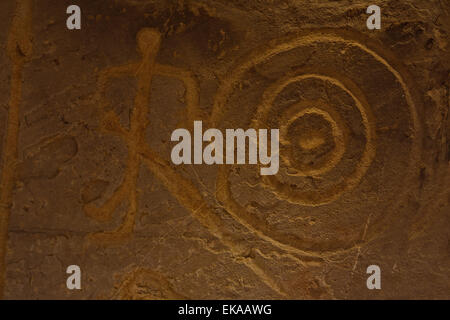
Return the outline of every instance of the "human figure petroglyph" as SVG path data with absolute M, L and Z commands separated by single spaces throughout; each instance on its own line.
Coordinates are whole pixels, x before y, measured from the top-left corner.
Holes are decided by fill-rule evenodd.
M 157 30 L 146 28 L 140 31 L 137 36 L 138 50 L 143 60 L 125 65 L 106 69 L 101 72 L 98 81 L 98 96 L 103 117 L 101 127 L 104 131 L 118 135 L 126 143 L 128 150 L 127 166 L 124 174 L 124 178 L 121 184 L 110 198 L 100 207 L 89 204 L 84 208 L 87 215 L 99 221 L 108 221 L 119 205 L 124 201 L 128 201 L 128 211 L 121 226 L 116 231 L 100 233 L 92 236 L 100 239 L 111 240 L 128 236 L 133 230 L 137 208 L 137 192 L 136 187 L 141 161 L 138 149 L 145 144 L 145 131 L 149 123 L 148 118 L 152 79 L 155 74 L 180 79 L 186 87 L 186 101 L 189 115 L 194 116 L 198 103 L 198 86 L 190 72 L 175 67 L 158 64 L 155 60 L 160 48 L 161 36 Z M 105 90 L 109 80 L 131 75 L 137 79 L 137 91 L 131 112 L 129 129 L 124 128 L 120 123 L 118 115 L 111 111 L 106 111 L 106 103 L 104 97 Z

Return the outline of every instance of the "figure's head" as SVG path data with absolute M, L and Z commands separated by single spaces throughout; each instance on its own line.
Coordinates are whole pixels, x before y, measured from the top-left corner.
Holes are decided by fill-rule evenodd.
M 144 54 L 153 48 L 158 49 L 156 48 L 160 46 L 161 36 L 160 32 L 155 29 L 149 28 L 145 28 L 143 29 L 142 29 L 138 32 L 137 37 L 138 48 L 141 54 Z

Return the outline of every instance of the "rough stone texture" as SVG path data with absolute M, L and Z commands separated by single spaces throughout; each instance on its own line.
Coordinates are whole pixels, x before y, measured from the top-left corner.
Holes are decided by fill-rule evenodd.
M 311 0 L 257 1 L 249 0 L 176 1 L 139 0 L 93 1 L 16 0 L 0 1 L 0 98 L 0 143 L 2 172 L 14 171 L 13 179 L 2 174 L 2 216 L 10 213 L 5 270 L 0 269 L 5 280 L 4 298 L 11 299 L 282 299 L 332 299 L 450 298 L 449 216 L 450 212 L 449 158 L 450 154 L 449 86 L 450 56 L 450 2 L 439 0 L 363 1 Z M 282 128 L 281 167 L 277 176 L 261 178 L 258 166 L 172 165 L 170 133 L 178 127 L 192 127 L 193 119 L 202 120 L 204 128 Z M 370 3 L 382 6 L 382 30 L 367 31 L 365 10 Z M 83 10 L 82 30 L 66 30 L 66 7 L 77 3 Z M 71 291 L 66 288 L 66 267 L 75 263 L 82 269 L 82 291 Z M 366 268 L 374 263 L 382 269 L 382 290 L 366 289 Z M 18 109 L 18 138 L 6 136 L 11 110 Z M 7 151 L 8 139 L 12 150 L 17 147 L 17 159 Z M 27 3 L 33 6 L 32 16 L 25 14 Z M 12 210 L 8 206 L 8 192 L 12 192 Z M 32 53 L 27 47 L 32 37 Z

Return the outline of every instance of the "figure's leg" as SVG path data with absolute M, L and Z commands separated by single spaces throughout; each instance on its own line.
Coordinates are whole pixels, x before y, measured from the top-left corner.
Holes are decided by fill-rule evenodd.
M 137 155 L 133 153 L 133 157 L 130 158 L 127 169 L 125 181 L 114 195 L 100 208 L 95 208 L 99 214 L 109 215 L 109 219 L 118 205 L 128 199 L 128 208 L 121 225 L 115 230 L 96 233 L 90 235 L 90 239 L 100 243 L 107 244 L 119 243 L 129 237 L 132 233 L 134 229 L 135 219 L 137 211 L 137 183 L 139 167 L 139 160 Z
M 105 222 L 111 220 L 112 215 L 118 207 L 126 198 L 130 185 L 130 181 L 129 174 L 125 173 L 124 179 L 120 186 L 115 190 L 113 194 L 102 206 L 98 207 L 93 204 L 87 204 L 84 208 L 85 214 L 90 217 L 98 221 Z

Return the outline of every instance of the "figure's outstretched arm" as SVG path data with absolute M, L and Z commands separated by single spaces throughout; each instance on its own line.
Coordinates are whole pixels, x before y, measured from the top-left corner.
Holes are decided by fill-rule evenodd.
M 101 71 L 98 76 L 96 98 L 99 104 L 101 116 L 101 129 L 106 131 L 110 133 L 117 134 L 122 137 L 126 137 L 127 131 L 120 123 L 118 116 L 112 111 L 107 111 L 106 109 L 107 103 L 105 97 L 106 88 L 109 81 L 113 79 L 123 77 L 129 75 L 133 75 L 138 68 L 140 64 L 136 62 L 120 66 L 118 66 L 107 68 Z
M 188 120 L 191 124 L 195 120 L 202 119 L 200 118 L 199 97 L 199 87 L 198 82 L 193 73 L 187 70 L 180 68 L 167 65 L 155 64 L 155 74 L 174 78 L 179 80 L 183 82 L 186 89 L 185 100 L 186 98 L 186 104 L 188 115 Z

